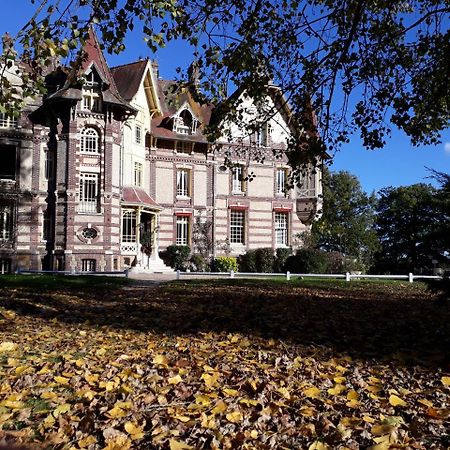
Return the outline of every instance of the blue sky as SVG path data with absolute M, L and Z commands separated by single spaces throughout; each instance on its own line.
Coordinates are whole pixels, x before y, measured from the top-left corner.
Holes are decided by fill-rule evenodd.
M 358 176 L 364 189 L 369 192 L 378 190 L 383 187 L 405 185 L 421 182 L 431 182 L 427 179 L 428 173 L 426 167 L 445 172 L 450 172 L 450 128 L 442 134 L 442 145 L 413 147 L 406 136 L 397 130 L 393 129 L 391 138 L 382 150 L 370 151 L 363 148 L 358 138 L 354 138 L 335 155 L 332 166 L 332 170 L 346 170 Z M 174 78 L 176 74 L 175 70 L 177 66 L 186 67 L 191 60 L 192 53 L 188 46 L 181 42 L 171 43 L 167 48 L 159 50 L 156 55 L 151 54 L 137 28 L 127 39 L 125 52 L 119 55 L 107 55 L 108 62 L 112 65 L 124 64 L 140 58 L 149 57 L 158 60 L 161 76 L 165 78 Z M 30 6 L 30 0 L 12 0 L 3 4 L 0 19 L 0 34 L 7 32 L 13 35 L 26 23 L 36 6 Z

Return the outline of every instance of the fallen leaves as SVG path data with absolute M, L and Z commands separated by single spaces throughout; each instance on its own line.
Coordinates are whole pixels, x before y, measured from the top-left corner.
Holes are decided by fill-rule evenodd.
M 341 335 L 349 348 L 362 345 L 365 310 L 356 305 L 359 315 L 340 306 L 349 292 L 308 291 L 317 306 L 321 296 L 328 298 L 319 315 L 312 301 L 309 310 L 304 295 L 296 306 L 297 296 L 305 291 L 256 288 L 233 292 L 230 288 L 211 285 L 204 287 L 163 288 L 149 292 L 130 289 L 115 294 L 113 303 L 109 293 L 77 294 L 60 291 L 32 297 L 41 310 L 27 314 L 21 309 L 30 303 L 29 294 L 23 293 L 14 310 L 2 309 L 0 319 L 8 320 L 8 330 L 0 334 L 0 434 L 29 443 L 46 443 L 56 448 L 99 450 L 121 450 L 145 448 L 184 450 L 203 448 L 220 449 L 284 449 L 299 448 L 319 450 L 368 448 L 374 450 L 444 448 L 450 411 L 448 400 L 450 375 L 439 367 L 404 363 L 403 356 L 375 357 L 376 347 L 369 344 L 365 355 L 351 355 L 333 346 L 334 342 L 326 339 L 332 311 L 356 323 L 355 332 Z M 289 326 L 304 318 L 317 332 Z M 342 320 L 331 331 L 339 333 L 344 325 Z M 253 308 L 246 309 L 249 301 L 254 301 Z M 335 302 L 335 311 L 329 310 L 331 302 Z M 261 311 L 264 307 L 270 308 L 265 316 Z

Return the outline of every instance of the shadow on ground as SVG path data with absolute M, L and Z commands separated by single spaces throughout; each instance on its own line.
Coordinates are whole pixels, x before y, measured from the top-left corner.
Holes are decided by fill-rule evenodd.
M 448 301 L 442 301 L 439 293 L 434 293 L 425 287 L 413 288 L 405 284 L 370 285 L 365 283 L 337 284 L 298 283 L 294 286 L 283 284 L 239 281 L 237 285 L 232 286 L 227 282 L 173 283 L 156 287 L 135 287 L 99 289 L 44 290 L 32 292 L 26 289 L 0 289 L 0 305 L 19 314 L 50 320 L 55 318 L 66 323 L 88 323 L 92 325 L 109 326 L 170 335 L 186 335 L 211 331 L 281 339 L 290 344 L 322 346 L 358 357 L 400 361 L 405 364 L 419 364 L 444 366 L 450 364 L 450 310 Z

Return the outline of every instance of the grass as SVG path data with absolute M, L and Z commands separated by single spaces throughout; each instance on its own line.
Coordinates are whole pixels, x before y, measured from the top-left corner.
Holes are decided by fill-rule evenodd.
M 57 289 L 94 289 L 115 288 L 129 284 L 129 280 L 123 277 L 103 276 L 77 276 L 55 275 L 44 274 L 40 275 L 0 275 L 0 288 L 30 288 L 42 290 Z

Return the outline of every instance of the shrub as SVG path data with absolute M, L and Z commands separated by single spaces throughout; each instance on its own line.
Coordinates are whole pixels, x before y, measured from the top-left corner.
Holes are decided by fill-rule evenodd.
M 165 251 L 161 252 L 161 257 L 165 263 L 170 266 L 176 270 L 186 270 L 188 264 L 189 256 L 191 251 L 189 246 L 176 245 L 172 245 L 167 247 Z
M 215 271 L 220 272 L 228 272 L 232 271 L 237 272 L 238 270 L 238 266 L 236 257 L 218 256 L 220 257 L 216 257 L 214 261 L 214 265 Z
M 287 260 L 292 253 L 292 249 L 290 248 L 278 248 L 276 251 L 276 255 L 274 261 L 274 272 L 276 272 L 281 273 L 286 271 L 285 267 L 286 263 Z
M 274 252 L 272 248 L 261 248 L 255 250 L 256 266 L 257 272 L 262 273 L 272 273 L 274 269 Z
M 189 261 L 190 265 L 190 270 L 194 271 L 203 272 L 207 271 L 208 267 L 208 263 L 204 256 L 198 253 L 193 253 L 195 254 L 192 254 Z
M 246 272 L 255 273 L 257 272 L 256 257 L 256 251 L 254 250 L 249 250 L 244 254 L 239 256 L 239 270 L 242 272 Z
M 244 254 L 239 257 L 239 269 L 241 272 L 260 273 L 269 273 L 273 272 L 274 268 L 274 261 L 273 250 L 270 248 L 259 248 L 261 249 L 249 250 Z
M 328 268 L 328 259 L 325 252 L 319 250 L 306 248 L 297 250 L 296 254 L 288 258 L 286 262 L 286 270 L 287 270 L 293 273 L 326 273 Z

